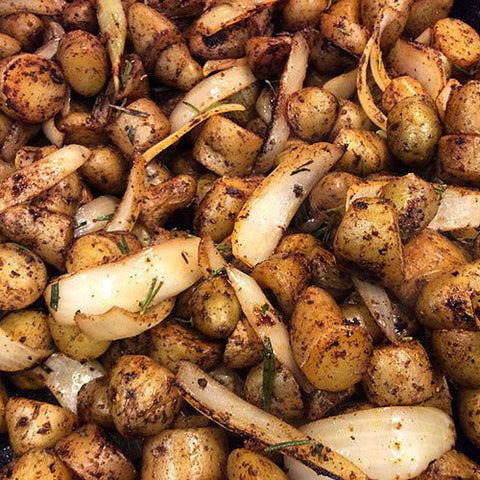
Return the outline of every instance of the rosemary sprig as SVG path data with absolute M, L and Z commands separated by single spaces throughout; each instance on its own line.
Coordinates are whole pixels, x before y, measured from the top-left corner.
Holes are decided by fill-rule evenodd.
M 292 171 L 290 174 L 290 176 L 292 176 L 304 171 L 310 171 L 310 169 L 306 168 L 307 166 L 312 164 L 314 160 L 310 160 L 297 169 Z
M 194 105 L 188 102 L 184 101 L 182 103 L 190 108 L 196 112 L 194 113 L 200 114 L 203 112 Z
M 312 439 L 305 439 L 303 440 L 296 440 L 284 442 L 268 446 L 264 450 L 265 453 L 269 453 L 286 448 L 304 445 L 313 444 L 315 448 L 317 455 L 321 455 L 323 449 L 323 445 L 319 443 Z
M 441 197 L 444 193 L 447 187 L 447 185 L 445 184 L 439 184 L 441 185 L 436 185 L 433 187 L 435 192 L 436 193 Z
M 161 287 L 162 287 L 163 283 L 164 282 L 160 281 L 157 287 L 157 284 L 158 278 L 154 277 L 152 280 L 149 290 L 146 297 L 140 304 L 141 309 L 139 313 L 144 314 L 152 301 L 157 294 Z
M 212 279 L 225 273 L 226 273 L 225 267 L 221 267 L 221 268 L 215 270 L 209 275 L 209 279 Z
M 261 310 L 261 314 L 264 315 L 269 309 L 269 305 L 266 303 L 262 305 Z
M 122 254 L 129 254 L 130 252 L 129 247 L 124 234 L 122 234 L 118 243 L 117 241 L 117 246 L 118 246 Z
M 23 245 L 16 242 L 10 242 L 18 248 L 25 251 L 30 251 L 30 249 Z
M 54 283 L 51 287 L 51 291 L 50 308 L 55 311 L 59 310 L 58 309 L 59 295 L 59 285 L 58 283 Z
M 128 60 L 126 60 L 124 69 L 120 79 L 121 89 L 124 91 L 127 85 L 127 82 L 132 72 L 133 68 L 133 63 Z
M 351 36 L 351 32 L 343 28 L 339 27 L 337 27 L 337 30 L 344 35 L 349 36 Z
M 109 221 L 112 219 L 114 214 L 112 213 L 108 214 L 102 215 L 93 219 L 92 222 L 97 223 L 95 222 Z
M 109 104 L 109 108 L 113 109 L 126 114 L 142 118 L 147 118 L 151 115 L 149 113 L 143 112 L 139 110 L 129 108 L 125 108 L 124 106 L 119 105 Z
M 275 369 L 275 361 L 273 349 L 271 342 L 269 337 L 266 337 L 264 343 L 263 371 L 263 409 L 268 412 L 270 411 L 271 402 L 272 398 Z

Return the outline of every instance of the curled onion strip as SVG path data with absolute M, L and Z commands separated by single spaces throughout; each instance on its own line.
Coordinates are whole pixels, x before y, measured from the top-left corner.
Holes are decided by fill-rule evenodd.
M 344 99 L 348 99 L 352 97 L 356 91 L 357 86 L 356 81 L 358 73 L 358 69 L 354 69 L 354 70 L 344 73 L 333 78 L 329 80 L 324 84 L 322 88 L 332 93 L 338 98 Z
M 247 66 L 247 60 L 245 56 L 241 58 L 230 58 L 222 59 L 208 60 L 205 64 L 202 69 L 204 77 L 206 77 L 214 73 L 234 67 L 242 67 Z
M 81 236 L 101 230 L 108 224 L 108 219 L 113 217 L 115 210 L 119 202 L 118 199 L 112 196 L 99 196 L 93 200 L 79 207 L 75 215 L 75 224 L 74 237 L 77 238 Z
M 202 271 L 204 278 L 208 279 L 214 272 L 218 271 L 227 266 L 227 263 L 216 247 L 214 242 L 212 238 L 207 233 L 201 240 L 199 246 L 199 265 Z
M 56 126 L 54 116 L 42 124 L 42 131 L 47 139 L 58 148 L 62 148 L 65 137 L 65 134 L 59 130 Z
M 61 13 L 63 6 L 66 2 L 63 0 L 4 0 L 0 2 L 0 16 L 4 16 L 21 12 L 27 12 L 39 15 L 53 16 Z

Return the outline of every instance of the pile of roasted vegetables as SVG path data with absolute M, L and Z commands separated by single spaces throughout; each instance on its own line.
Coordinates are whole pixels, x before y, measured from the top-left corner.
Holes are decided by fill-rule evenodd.
M 476 2 L 437 0 L 0 0 L 0 478 L 20 480 L 307 480 L 321 478 L 353 480 L 480 479 L 480 313 L 480 39 L 474 15 L 459 19 L 452 8 L 480 9 Z

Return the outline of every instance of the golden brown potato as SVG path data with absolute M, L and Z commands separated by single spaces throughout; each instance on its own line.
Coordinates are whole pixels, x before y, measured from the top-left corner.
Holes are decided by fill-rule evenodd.
M 395 345 L 381 346 L 374 349 L 370 362 L 363 378 L 363 385 L 369 401 L 381 406 L 396 405 L 415 405 L 433 396 L 433 371 L 427 353 L 419 342 L 411 341 Z
M 105 370 L 110 371 L 121 357 L 125 355 L 132 355 L 143 354 L 147 351 L 149 344 L 149 339 L 148 332 L 136 336 L 112 342 L 108 350 L 102 355 L 101 360 L 102 365 L 107 369 Z
M 434 371 L 433 382 L 433 396 L 418 405 L 421 406 L 437 408 L 444 411 L 448 415 L 452 417 L 453 416 L 452 401 L 452 397 L 449 386 L 446 376 L 438 372 Z
M 208 370 L 220 363 L 222 354 L 222 345 L 214 341 L 206 339 L 195 330 L 172 320 L 163 321 L 163 322 L 149 331 L 150 337 L 149 355 L 174 373 L 178 370 L 180 360 L 187 360 L 197 364 L 203 369 Z
M 476 446 L 480 446 L 480 390 L 476 389 L 470 390 L 460 390 L 457 398 L 458 406 L 458 413 L 460 422 L 462 429 L 470 441 Z
M 307 415 L 308 421 L 314 421 L 326 417 L 330 412 L 338 409 L 341 405 L 347 401 L 355 394 L 356 390 L 355 386 L 339 392 L 330 392 L 322 390 L 315 390 L 309 394 L 306 401 Z
M 0 109 L 11 118 L 31 123 L 40 123 L 56 115 L 61 109 L 65 100 L 66 90 L 66 83 L 61 70 L 53 61 L 31 54 L 20 54 L 9 59 L 0 66 Z
M 249 67 L 258 79 L 273 79 L 279 77 L 282 72 L 290 51 L 290 44 L 282 37 L 262 37 L 256 36 L 250 38 L 246 41 L 245 48 L 246 56 Z
M 73 100 L 70 104 L 70 110 L 66 113 L 61 113 L 57 122 L 58 129 L 65 134 L 64 144 L 78 144 L 88 146 L 97 146 L 105 142 L 106 135 L 103 130 L 91 122 L 90 112 L 90 108 L 86 105 Z
M 385 285 L 398 284 L 403 277 L 404 266 L 403 261 L 402 244 L 398 219 L 398 215 L 391 201 L 378 198 L 362 198 L 354 201 L 345 214 L 337 230 L 334 242 L 335 253 L 337 258 L 355 268 L 361 268 Z
M 350 68 L 354 68 L 355 62 L 352 56 L 329 41 L 318 31 L 313 30 L 311 33 L 312 34 L 311 39 L 312 44 L 310 50 L 310 61 L 312 65 L 319 74 L 328 74 L 328 78 L 332 75 L 339 74 Z M 364 113 L 364 118 L 368 118 Z M 322 86 L 323 82 L 318 86 Z
M 407 16 L 410 10 L 410 3 L 402 0 L 360 0 L 360 9 L 361 19 L 363 23 L 368 29 L 372 30 L 376 19 L 381 10 L 384 6 L 388 6 L 400 11 Z
M 238 373 L 234 370 L 221 365 L 221 366 L 215 368 L 209 372 L 212 377 L 225 387 L 240 397 L 244 397 L 244 382 Z
M 81 387 L 78 393 L 77 404 L 77 415 L 81 423 L 94 423 L 106 429 L 114 429 L 114 424 L 110 409 L 110 404 L 108 398 L 108 383 L 109 379 L 105 376 L 92 380 Z
M 276 416 L 290 423 L 302 419 L 304 414 L 304 403 L 302 397 L 300 388 L 293 375 L 288 369 L 277 363 L 275 369 L 272 380 L 273 380 L 272 392 L 269 407 L 269 411 Z M 245 397 L 248 402 L 261 408 L 265 408 L 263 390 L 264 374 L 263 365 L 262 363 L 251 369 L 246 378 L 244 389 Z
M 135 149 L 142 152 L 157 143 L 168 135 L 170 127 L 167 117 L 162 112 L 155 102 L 147 98 L 141 98 L 127 105 L 126 108 L 138 113 L 131 113 L 123 112 L 118 115 L 109 127 L 109 131 L 110 137 L 114 144 L 125 154 L 131 155 Z
M 383 333 L 365 305 L 360 303 L 348 303 L 340 306 L 343 315 L 348 323 L 355 325 L 359 325 L 365 329 L 371 337 L 374 344 L 376 344 L 382 341 L 384 337 Z
M 354 103 L 348 100 L 342 100 L 340 104 L 340 108 L 334 125 L 330 133 L 330 139 L 333 140 L 343 128 L 352 129 L 369 130 L 373 128 L 373 125 L 361 107 Z
M 452 18 L 445 18 L 436 22 L 432 30 L 432 46 L 442 52 L 448 59 L 452 63 L 464 69 L 468 70 L 477 64 L 480 60 L 480 35 L 471 26 L 460 20 Z
M 459 90 L 453 90 L 449 98 L 445 115 L 445 129 L 447 134 L 463 134 L 480 135 L 480 117 L 478 114 L 478 103 L 480 99 L 480 81 L 473 80 L 467 83 Z
M 31 52 L 41 44 L 42 36 L 44 32 L 44 25 L 40 17 L 28 12 L 19 12 L 11 15 L 0 17 L 0 32 L 9 35 L 18 41 L 24 51 Z
M 306 0 L 288 0 L 285 5 L 282 12 L 283 16 L 283 26 L 287 31 L 294 32 L 309 27 L 317 27 L 321 14 L 327 7 L 328 2 L 325 0 L 320 0 L 313 2 Z
M 15 310 L 25 308 L 39 298 L 46 286 L 48 278 L 45 266 L 38 256 L 21 245 L 13 243 L 0 243 L 0 309 L 5 310 Z
M 0 60 L 4 59 L 19 53 L 22 47 L 20 43 L 14 38 L 10 36 L 0 32 Z
M 87 424 L 71 434 L 59 441 L 55 447 L 55 452 L 60 459 L 72 470 L 84 480 L 97 480 L 100 478 L 106 480 L 134 480 L 136 477 L 136 472 L 132 464 L 121 452 L 118 448 L 107 439 L 101 428 L 93 424 Z
M 179 410 L 181 405 L 181 395 L 174 385 L 173 381 L 174 377 L 167 369 L 146 356 L 140 355 L 127 355 L 120 358 L 110 373 L 108 389 L 108 396 L 110 403 L 110 411 L 116 428 L 122 435 L 139 436 L 146 436 L 155 435 L 164 430 L 172 423 L 176 414 Z
M 417 0 L 413 2 L 412 7 L 405 30 L 407 35 L 412 38 L 416 38 L 417 37 L 428 28 L 433 27 L 435 22 L 443 18 L 447 17 L 454 2 L 453 0 Z
M 387 126 L 387 139 L 388 145 L 393 155 L 408 166 L 419 167 L 427 165 L 433 157 L 436 146 L 442 134 L 442 125 L 438 116 L 437 111 L 430 97 L 419 95 L 407 98 L 397 103 L 393 109 L 389 112 Z
M 450 480 L 454 478 L 462 478 L 476 480 L 480 479 L 480 467 L 463 454 L 453 449 L 452 449 L 437 459 L 420 475 L 414 478 L 418 480 Z
M 229 337 L 223 355 L 223 363 L 229 368 L 238 369 L 251 367 L 258 364 L 263 359 L 264 346 L 262 342 L 248 322 L 245 318 L 241 318 L 236 325 L 235 329 Z
M 91 33 L 96 33 L 98 26 L 96 14 L 94 6 L 90 0 L 73 0 L 72 2 L 64 4 L 62 10 L 62 23 L 66 30 L 82 30 Z
M 139 55 L 132 53 L 124 56 L 120 74 L 121 86 L 120 98 L 124 99 L 127 98 L 129 102 L 145 97 L 150 97 L 150 90 L 149 79 L 141 59 Z M 166 116 L 165 105 L 161 106 Z
M 14 385 L 20 389 L 35 390 L 39 390 L 46 387 L 41 372 L 36 368 L 16 372 L 12 372 L 8 374 L 9 381 Z
M 452 329 L 450 330 L 436 330 L 432 332 L 432 349 L 434 357 L 437 362 L 450 379 L 459 385 L 468 388 L 480 388 L 480 375 L 478 365 L 480 361 L 480 332 Z
M 33 310 L 23 310 L 10 313 L 1 320 L 0 325 L 2 329 L 12 340 L 20 342 L 34 349 L 53 349 L 51 342 L 52 340 L 48 326 L 47 315 L 41 312 Z
M 392 110 L 395 105 L 407 98 L 417 95 L 427 95 L 427 94 L 421 83 L 417 80 L 409 76 L 401 76 L 392 79 L 391 83 L 386 88 L 382 96 L 382 109 L 388 113 Z
M 51 450 L 42 450 L 33 450 L 26 453 L 16 460 L 13 467 L 13 472 L 10 478 L 14 480 L 73 480 L 72 472 L 68 468 Z
M 302 139 L 309 142 L 318 142 L 327 138 L 335 122 L 338 109 L 338 103 L 336 97 L 328 91 L 319 87 L 307 87 L 299 90 L 289 97 L 286 110 L 288 120 L 295 134 Z
M 228 450 L 227 445 L 227 439 L 224 431 L 218 428 L 190 428 L 167 430 L 147 440 L 143 452 L 141 476 L 143 480 L 181 480 L 185 479 L 198 480 L 223 480 L 225 476 Z M 193 456 L 192 451 L 196 452 Z
M 21 455 L 33 449 L 50 448 L 54 446 L 60 439 L 72 432 L 76 424 L 76 416 L 67 409 L 47 403 L 23 398 L 17 397 L 8 399 L 6 410 L 6 420 L 10 442 L 14 451 L 17 455 Z
M 239 448 L 232 451 L 229 455 L 227 465 L 227 480 L 288 480 L 287 476 L 278 466 L 265 456 L 250 450 L 243 448 Z
M 372 348 L 372 341 L 366 330 L 357 325 L 352 325 L 345 321 L 341 310 L 331 296 L 325 291 L 317 287 L 312 286 L 304 290 L 297 303 L 291 319 L 291 338 L 293 353 L 296 361 L 302 371 L 311 383 L 317 388 L 329 391 L 340 391 L 349 388 L 360 380 L 367 366 Z
M 65 260 L 66 253 L 73 241 L 74 229 L 74 222 L 72 218 L 64 214 L 51 212 L 42 208 L 21 204 L 11 208 L 0 214 L 0 232 L 9 238 L 18 242 L 30 249 L 47 263 L 51 264 L 60 270 L 64 270 Z
M 108 62 L 106 49 L 97 37 L 87 32 L 80 30 L 75 30 L 63 36 L 58 46 L 57 57 L 61 65 L 66 79 L 73 90 L 79 94 L 88 97 L 97 95 L 103 87 L 107 79 L 108 71 Z

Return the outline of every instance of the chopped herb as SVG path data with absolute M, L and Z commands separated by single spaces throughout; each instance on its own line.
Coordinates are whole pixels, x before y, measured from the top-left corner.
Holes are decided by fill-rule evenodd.
M 140 303 L 141 310 L 140 311 L 141 314 L 144 314 L 152 301 L 157 294 L 161 287 L 162 287 L 163 283 L 164 282 L 160 281 L 157 287 L 157 283 L 158 279 L 156 276 L 152 281 L 148 292 L 146 297 L 144 301 Z
M 112 213 L 108 214 L 102 215 L 98 217 L 93 219 L 92 221 L 96 223 L 96 222 L 109 221 L 112 219 L 114 214 Z
M 454 64 L 454 68 L 463 73 L 467 75 L 468 75 L 472 74 L 467 70 L 459 65 L 455 63 Z
M 402 338 L 401 341 L 404 342 L 408 342 L 413 340 L 413 337 L 409 336 L 406 336 Z
M 292 176 L 304 171 L 310 171 L 310 169 L 306 168 L 307 166 L 312 164 L 314 160 L 310 160 L 297 169 L 292 171 L 290 174 L 290 176 Z
M 269 305 L 266 303 L 262 305 L 261 310 L 261 314 L 264 315 L 269 309 Z
M 209 275 L 209 279 L 212 279 L 216 277 L 225 273 L 226 272 L 225 267 L 221 267 L 221 268 L 215 270 Z
M 54 350 L 55 348 L 55 344 L 53 340 L 54 339 L 50 339 L 48 347 L 49 350 Z
M 125 90 L 127 83 L 128 80 L 132 72 L 133 68 L 133 63 L 128 60 L 125 61 L 125 66 L 122 74 L 120 80 L 122 90 Z
M 269 453 L 274 452 L 281 449 L 309 444 L 313 444 L 315 448 L 317 455 L 321 455 L 323 449 L 323 445 L 319 443 L 312 439 L 306 439 L 302 440 L 296 440 L 284 442 L 268 446 L 264 450 L 265 453 Z
M 151 115 L 150 114 L 134 109 L 126 108 L 122 106 L 118 106 L 113 104 L 109 104 L 109 108 L 115 109 L 116 110 L 127 114 L 130 115 L 143 118 L 147 118 Z
M 122 234 L 118 243 L 117 241 L 117 246 L 118 246 L 122 254 L 129 254 L 130 252 L 126 239 L 125 235 L 123 234 Z
M 351 32 L 347 30 L 340 27 L 337 27 L 338 31 L 344 35 L 349 36 L 351 36 Z
M 186 263 L 188 264 L 189 263 L 188 258 L 186 252 L 182 251 L 181 254 L 182 257 L 185 262 Z
M 379 136 L 385 139 L 387 138 L 387 135 L 385 131 L 381 129 L 380 129 L 375 132 L 378 136 Z
M 184 101 L 182 103 L 187 106 L 191 108 L 191 109 L 195 111 L 195 113 L 200 114 L 202 113 L 200 109 L 199 109 L 194 105 L 188 102 Z
M 127 134 L 130 142 L 133 146 L 136 127 L 132 125 L 130 125 L 125 127 L 128 133 Z
M 263 371 L 263 409 L 268 412 L 270 411 L 271 402 L 272 398 L 275 369 L 275 361 L 273 349 L 270 338 L 266 337 L 264 343 Z
M 227 244 L 220 243 L 216 243 L 215 245 L 217 249 L 222 255 L 225 254 L 231 254 L 232 252 L 232 246 Z
M 81 437 L 85 438 L 89 437 L 88 436 L 87 432 L 84 431 L 80 431 L 79 434 Z
M 59 285 L 58 283 L 54 283 L 51 287 L 51 291 L 50 308 L 55 311 L 59 310 L 58 309 L 59 295 Z
M 363 158 L 361 161 L 361 177 L 365 179 L 367 175 L 367 169 L 366 160 Z
M 75 229 L 80 228 L 87 225 L 89 223 L 85 220 L 80 222 L 75 225 Z
M 436 193 L 441 197 L 444 193 L 447 187 L 447 185 L 445 184 L 439 184 L 441 185 L 436 185 L 433 187 L 435 192 Z
M 277 93 L 276 90 L 275 86 L 272 84 L 274 83 L 268 80 L 265 80 L 265 82 L 271 90 L 274 96 L 276 96 Z
M 30 251 L 30 249 L 26 247 L 25 246 L 15 242 L 11 242 L 12 244 L 16 246 L 20 249 L 26 251 Z
M 221 101 L 218 101 L 207 107 L 200 113 L 204 113 L 225 104 Z
M 323 246 L 328 246 L 331 242 L 333 238 L 335 229 L 336 219 L 337 213 L 337 209 L 328 209 L 327 213 L 329 217 L 328 222 L 325 224 L 312 234 L 315 237 L 320 240 Z

